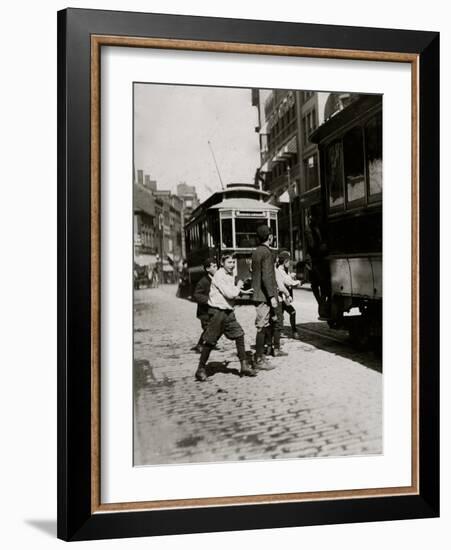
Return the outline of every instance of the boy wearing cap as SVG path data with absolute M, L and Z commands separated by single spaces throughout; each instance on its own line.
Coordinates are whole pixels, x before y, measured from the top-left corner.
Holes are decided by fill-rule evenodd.
M 276 311 L 278 305 L 278 301 L 277 297 L 278 293 L 273 258 L 270 248 L 272 237 L 268 225 L 262 225 L 257 228 L 257 238 L 260 243 L 252 255 L 252 286 L 254 290 L 253 299 L 256 306 L 256 320 L 255 322 L 257 330 L 256 339 L 256 350 L 254 362 L 254 368 L 258 370 L 270 370 L 275 367 L 265 364 L 264 352 L 265 334 L 270 330 L 270 320 L 271 310 Z
M 197 282 L 193 296 L 193 300 L 198 303 L 197 310 L 197 318 L 201 321 L 202 332 L 198 342 L 191 350 L 199 353 L 202 351 L 201 347 L 203 336 L 208 325 L 210 315 L 209 314 L 208 300 L 210 291 L 211 281 L 218 268 L 217 267 L 216 259 L 210 257 L 204 261 L 203 265 L 205 273 L 201 279 Z
M 252 295 L 253 289 L 243 291 L 243 283 L 240 279 L 235 286 L 234 279 L 235 260 L 232 254 L 224 254 L 221 259 L 221 266 L 212 277 L 208 302 L 209 312 L 209 321 L 206 329 L 202 336 L 202 348 L 198 367 L 195 375 L 195 379 L 202 382 L 207 380 L 206 364 L 212 350 L 221 336 L 225 335 L 228 339 L 235 341 L 237 352 L 241 367 L 240 376 L 253 376 L 257 374 L 248 363 L 246 354 L 243 329 L 236 319 L 234 312 L 234 300 L 240 295 Z
M 295 339 L 299 338 L 296 326 L 296 311 L 292 304 L 293 298 L 293 288 L 300 285 L 300 281 L 293 279 L 289 272 L 290 260 L 290 253 L 287 251 L 283 251 L 279 254 L 277 272 L 284 285 L 289 290 L 289 298 L 285 298 L 282 302 L 282 311 L 289 314 L 291 329 L 292 327 L 292 335 Z
M 277 265 L 278 258 L 276 257 L 274 266 L 278 293 L 278 301 L 277 308 L 275 309 L 271 307 L 270 314 L 270 322 L 269 327 L 265 332 L 265 341 L 264 354 L 278 357 L 287 356 L 288 354 L 281 350 L 281 336 L 283 329 L 283 315 L 282 304 L 291 297 L 290 296 L 289 292 L 283 282 L 281 274 L 278 272 Z

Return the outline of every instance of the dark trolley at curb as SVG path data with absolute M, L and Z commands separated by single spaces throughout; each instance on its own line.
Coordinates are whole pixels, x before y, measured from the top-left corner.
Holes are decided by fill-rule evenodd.
M 323 298 L 319 308 L 320 318 L 327 320 L 330 327 L 348 329 L 354 342 L 361 347 L 379 346 L 382 336 L 382 106 L 382 95 L 366 95 L 358 98 L 318 128 L 312 135 L 310 139 L 318 144 L 320 152 L 321 182 L 321 225 L 323 236 L 322 250 L 312 262 L 317 264 Z

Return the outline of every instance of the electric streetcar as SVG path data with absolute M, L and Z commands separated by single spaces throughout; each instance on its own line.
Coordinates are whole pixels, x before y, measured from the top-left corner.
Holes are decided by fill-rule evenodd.
M 269 197 L 268 193 L 252 185 L 240 183 L 232 183 L 222 190 L 214 193 L 194 210 L 185 227 L 185 242 L 191 290 L 191 295 L 196 284 L 203 274 L 203 262 L 208 257 L 213 257 L 219 262 L 221 255 L 225 253 L 234 253 L 236 260 L 235 276 L 249 285 L 251 277 L 251 258 L 253 250 L 257 247 L 256 228 L 264 223 L 269 226 L 273 235 L 272 247 L 277 251 L 278 241 L 278 207 L 266 202 Z
M 380 343 L 382 332 L 382 301 L 383 297 L 382 274 L 382 95 L 362 95 L 319 127 L 309 139 L 318 144 L 320 155 L 321 189 L 321 229 L 323 234 L 325 255 L 324 259 L 327 301 L 320 313 L 321 317 L 327 320 L 331 327 L 348 329 L 354 341 L 362 347 L 366 347 L 371 343 Z

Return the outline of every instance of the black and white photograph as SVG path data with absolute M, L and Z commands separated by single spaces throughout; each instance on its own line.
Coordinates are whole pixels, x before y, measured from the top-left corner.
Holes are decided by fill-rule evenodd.
M 3 139 L 3 256 L 2 427 L 2 546 L 7 549 L 54 550 L 64 542 L 83 542 L 83 549 L 160 550 L 266 550 L 300 548 L 378 550 L 400 545 L 413 550 L 445 546 L 451 535 L 451 431 L 450 368 L 450 298 L 451 172 L 448 158 L 451 147 L 451 30 L 445 2 L 401 4 L 383 0 L 369 7 L 358 0 L 300 3 L 250 2 L 81 0 L 7 3 L 3 11 L 2 133 Z
M 240 88 L 133 82 L 133 204 L 133 265 L 133 430 L 133 466 L 377 455 L 383 454 L 382 279 L 383 95 L 340 91 Z

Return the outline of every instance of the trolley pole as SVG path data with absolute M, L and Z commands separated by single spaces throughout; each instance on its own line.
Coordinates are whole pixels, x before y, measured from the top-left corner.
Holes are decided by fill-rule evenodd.
M 208 144 L 213 158 L 217 173 L 221 184 L 221 187 L 224 191 L 224 186 L 219 169 L 213 149 L 210 141 L 208 141 Z
M 289 166 L 287 168 L 288 187 L 289 209 L 289 222 L 290 244 L 290 251 L 291 259 L 292 261 L 294 257 L 293 234 L 292 210 L 291 197 L 291 170 Z

